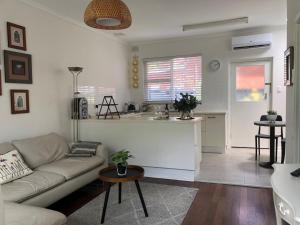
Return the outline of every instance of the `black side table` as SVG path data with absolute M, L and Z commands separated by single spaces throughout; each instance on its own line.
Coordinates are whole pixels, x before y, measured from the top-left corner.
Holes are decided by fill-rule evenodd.
M 110 190 L 113 183 L 118 183 L 119 189 L 119 204 L 121 203 L 122 189 L 122 183 L 133 181 L 134 181 L 140 198 L 145 215 L 145 217 L 148 217 L 148 214 L 146 206 L 141 190 L 138 180 L 142 179 L 144 176 L 144 170 L 142 167 L 138 166 L 130 165 L 127 170 L 127 175 L 123 177 L 119 177 L 117 173 L 117 170 L 115 166 L 111 166 L 103 169 L 99 172 L 99 179 L 108 184 L 107 190 L 106 191 L 104 204 L 102 214 L 101 220 L 101 224 L 103 224 L 105 220 L 105 217 L 107 206 Z

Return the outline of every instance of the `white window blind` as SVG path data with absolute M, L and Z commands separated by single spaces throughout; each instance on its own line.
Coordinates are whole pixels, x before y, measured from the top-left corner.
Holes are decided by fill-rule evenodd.
M 145 61 L 144 99 L 145 102 L 155 102 L 159 103 L 164 102 L 171 102 L 175 100 L 175 98 L 180 96 L 180 93 L 188 93 L 192 95 L 196 96 L 197 100 L 201 102 L 202 78 L 202 56 L 190 56 L 188 57 L 177 57 L 158 59 L 149 59 Z

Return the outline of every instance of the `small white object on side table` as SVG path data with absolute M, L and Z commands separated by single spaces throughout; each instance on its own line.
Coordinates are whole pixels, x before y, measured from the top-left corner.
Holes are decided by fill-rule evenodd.
M 293 177 L 290 173 L 296 169 L 300 168 L 300 164 L 274 164 L 273 166 L 275 171 L 271 177 L 271 183 L 273 190 L 273 196 L 276 214 L 277 225 L 281 225 L 286 224 L 284 221 L 291 225 L 300 225 L 300 177 Z

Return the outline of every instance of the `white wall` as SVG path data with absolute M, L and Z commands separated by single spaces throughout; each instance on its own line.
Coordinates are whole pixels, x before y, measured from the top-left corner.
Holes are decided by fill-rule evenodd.
M 299 148 L 300 132 L 300 103 L 299 105 L 300 95 L 299 84 L 300 80 L 298 79 L 299 75 L 299 57 L 298 59 L 299 51 L 299 43 L 297 46 L 297 35 L 299 37 L 297 33 L 298 28 L 300 23 L 300 0 L 287 0 L 288 16 L 288 27 L 287 31 L 288 35 L 287 42 L 288 46 L 295 46 L 295 70 L 293 71 L 294 77 L 293 76 L 294 85 L 287 88 L 287 97 L 286 95 L 287 103 L 287 147 L 286 145 L 287 162 L 293 163 L 300 162 L 300 152 Z
M 29 137 L 55 131 L 60 133 L 66 136 L 70 136 L 70 122 L 68 118 L 69 102 L 72 92 L 72 80 L 71 75 L 67 69 L 68 66 L 80 66 L 84 67 L 84 72 L 80 76 L 79 85 L 91 85 L 116 89 L 117 102 L 121 104 L 130 98 L 128 79 L 128 46 L 97 32 L 89 30 L 74 24 L 16 0 L 0 0 L 0 26 L 1 60 L 3 64 L 3 49 L 7 49 L 6 26 L 7 21 L 25 26 L 27 34 L 27 53 L 32 54 L 33 74 L 33 85 L 4 83 L 4 72 L 2 69 L 2 76 L 3 96 L 0 96 L 0 142 L 18 138 Z M 11 115 L 10 108 L 10 100 L 9 89 L 29 89 L 30 93 L 30 114 Z
M 228 88 L 229 66 L 232 61 L 246 59 L 253 59 L 258 58 L 273 57 L 273 62 L 274 66 L 273 70 L 274 86 L 273 107 L 281 114 L 285 117 L 285 89 L 283 83 L 283 74 L 284 68 L 283 53 L 286 47 L 286 27 L 277 27 L 272 30 L 273 36 L 273 46 L 269 49 L 257 49 L 234 51 L 231 50 L 231 38 L 233 34 L 229 34 L 229 33 L 217 36 L 199 37 L 194 37 L 182 39 L 174 39 L 158 41 L 150 43 L 132 43 L 132 46 L 138 46 L 139 50 L 138 54 L 141 60 L 141 81 L 139 89 L 132 89 L 132 100 L 141 103 L 143 100 L 143 64 L 142 60 L 145 58 L 186 55 L 193 54 L 201 54 L 203 57 L 203 102 L 199 109 L 205 111 L 228 111 Z M 213 59 L 219 59 L 221 62 L 221 69 L 216 72 L 211 72 L 208 67 L 209 62 Z M 261 29 L 236 33 L 233 35 L 246 35 L 267 32 L 271 30 Z M 277 93 L 278 86 L 281 90 L 281 93 Z

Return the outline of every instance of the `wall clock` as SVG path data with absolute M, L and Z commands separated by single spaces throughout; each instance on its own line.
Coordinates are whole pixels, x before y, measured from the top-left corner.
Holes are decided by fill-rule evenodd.
M 209 67 L 212 71 L 216 71 L 220 69 L 221 65 L 220 61 L 218 60 L 213 60 L 209 63 Z

